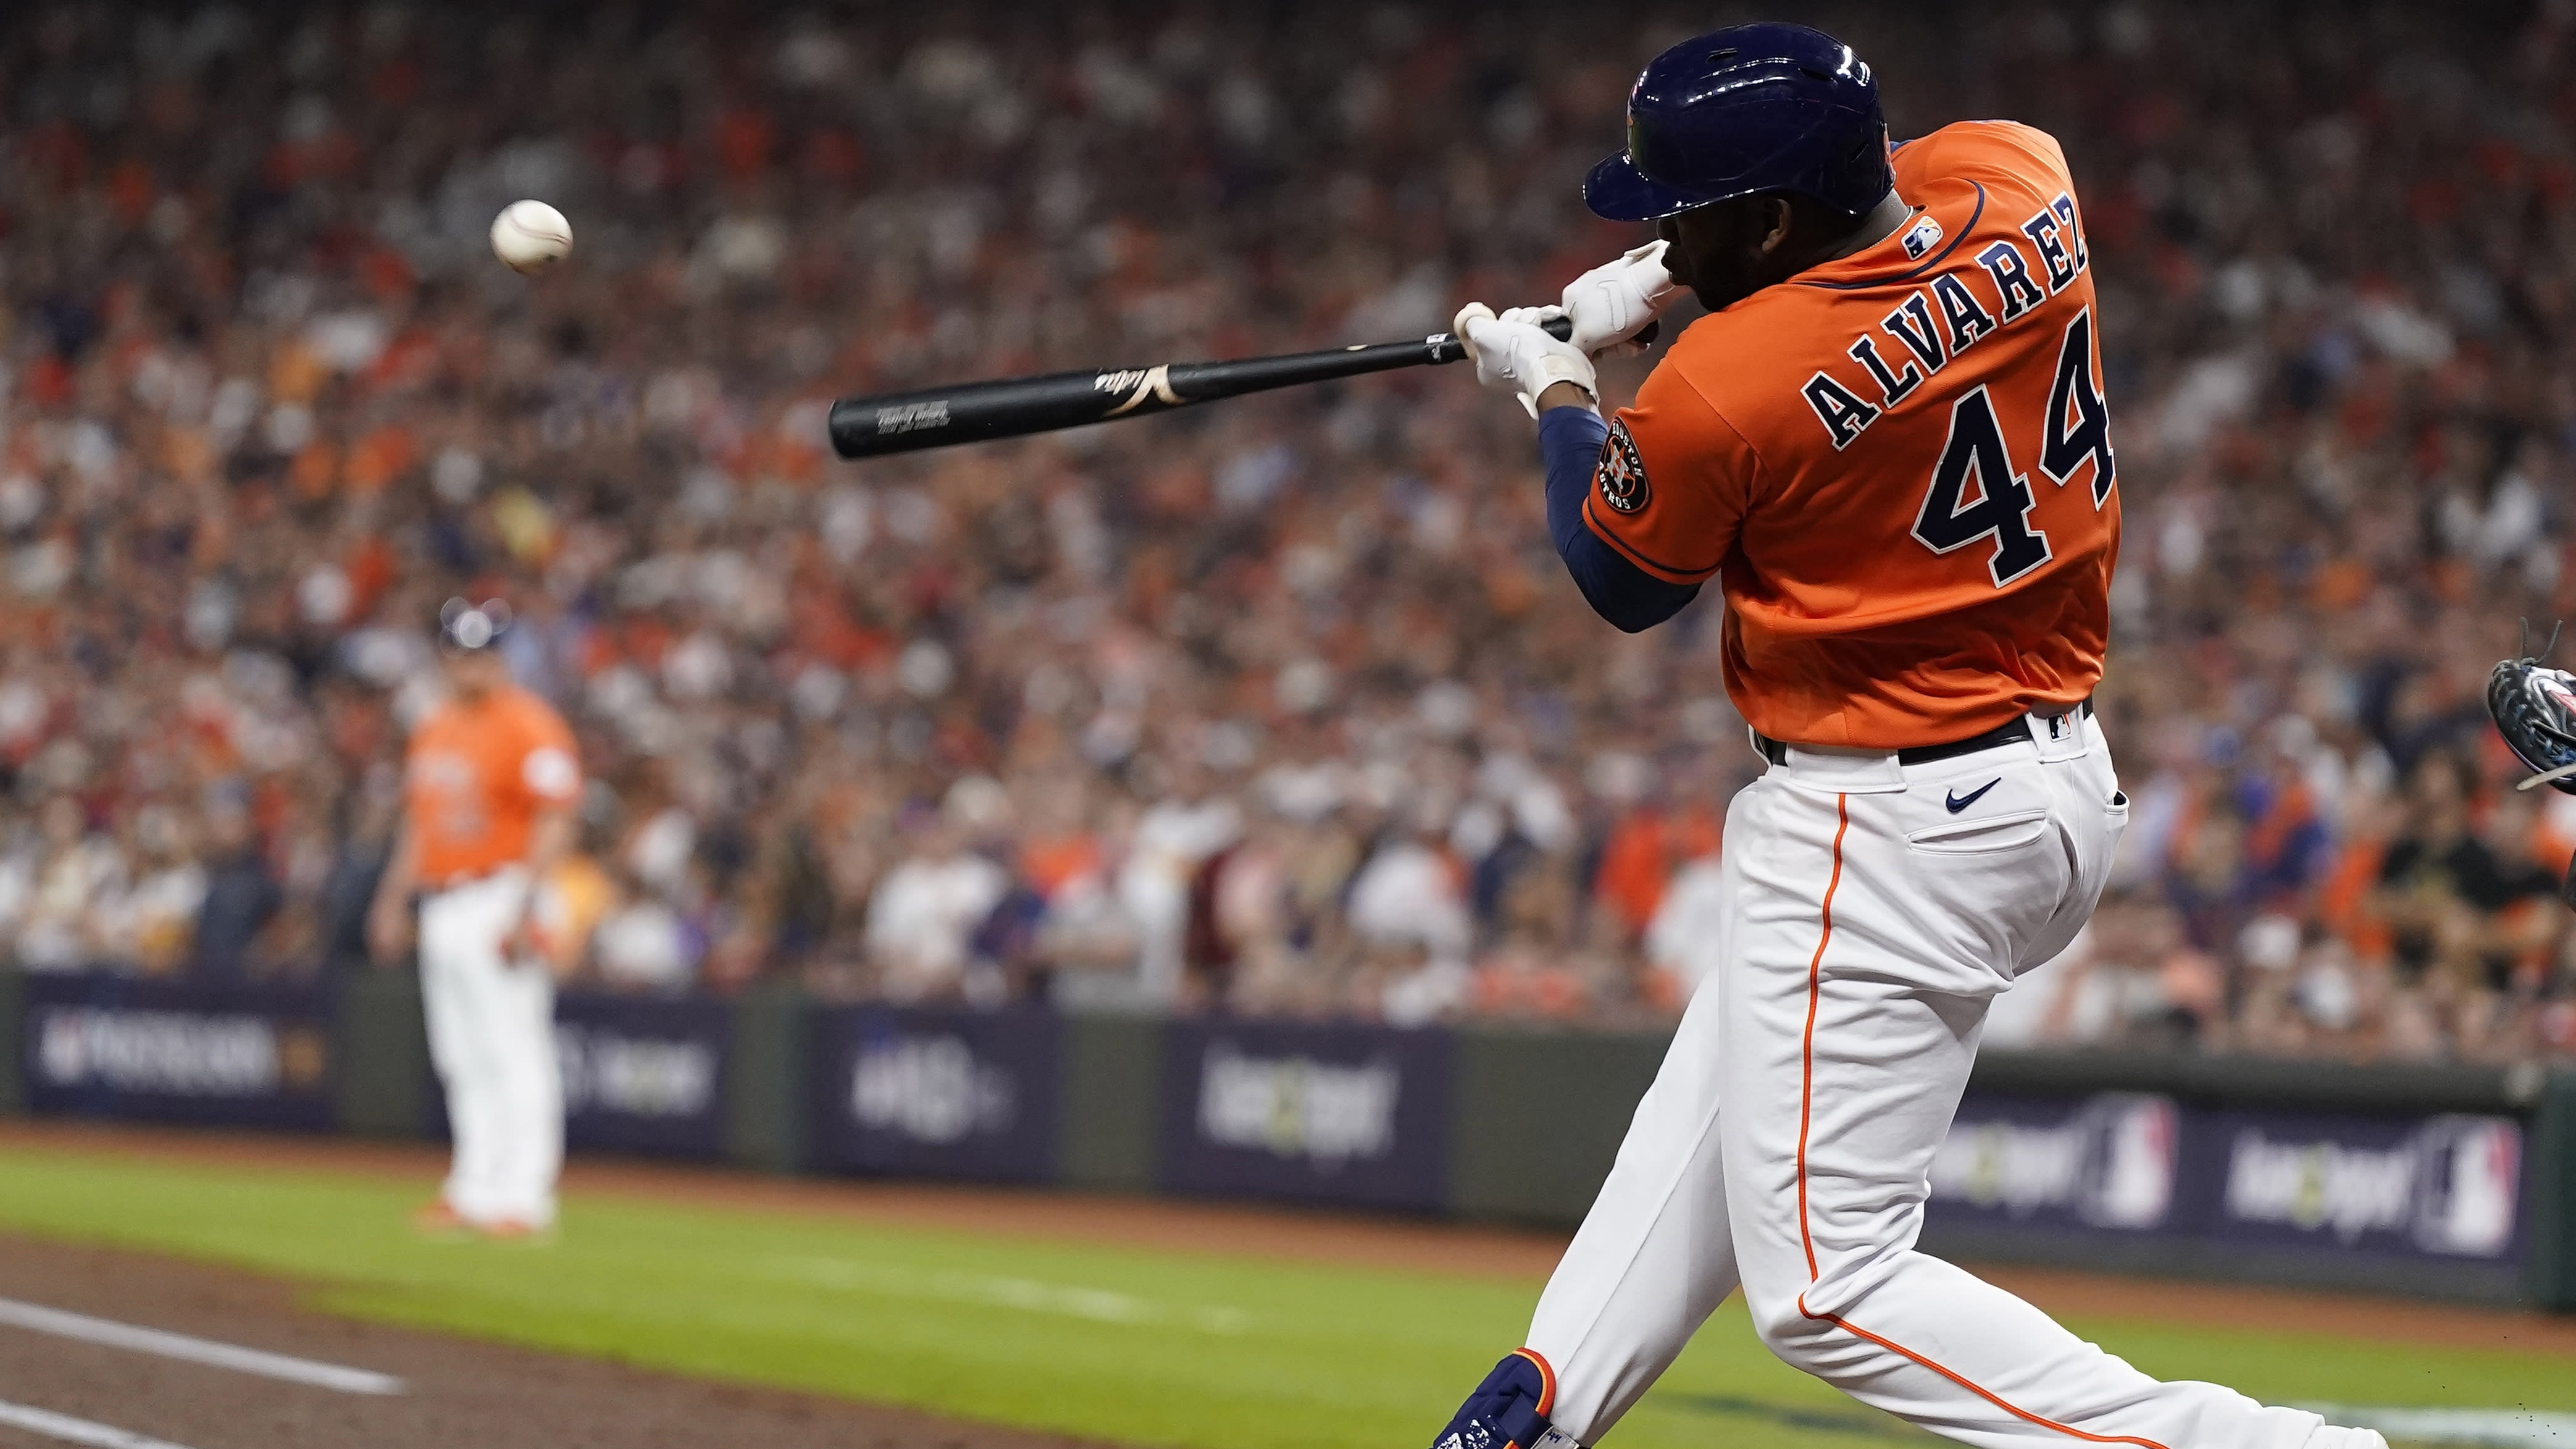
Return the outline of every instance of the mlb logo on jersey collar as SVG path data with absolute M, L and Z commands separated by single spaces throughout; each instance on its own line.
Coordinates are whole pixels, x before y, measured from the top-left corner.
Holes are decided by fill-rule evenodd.
M 1901 243 L 1909 258 L 1919 260 L 1933 249 L 1943 238 L 1944 232 L 1937 220 L 1926 214 L 1903 234 Z

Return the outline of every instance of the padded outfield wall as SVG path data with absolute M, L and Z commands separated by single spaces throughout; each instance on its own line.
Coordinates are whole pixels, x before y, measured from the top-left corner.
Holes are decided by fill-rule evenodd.
M 727 1000 L 565 993 L 556 1012 L 573 1149 L 726 1161 L 765 1171 L 920 1177 L 1341 1206 L 1565 1227 L 1581 1218 L 1669 1036 L 1484 1027 L 1406 1031 L 1368 1025 L 827 1005 L 773 985 Z M 1955 1256 L 2361 1289 L 2576 1310 L 2576 1073 L 2463 1067 L 2388 1067 L 2163 1055 L 1993 1052 L 1982 1059 L 1931 1176 L 1924 1246 Z M 412 979 L 369 972 L 313 986 L 206 986 L 96 973 L 0 974 L 0 1111 L 427 1138 L 445 1134 Z

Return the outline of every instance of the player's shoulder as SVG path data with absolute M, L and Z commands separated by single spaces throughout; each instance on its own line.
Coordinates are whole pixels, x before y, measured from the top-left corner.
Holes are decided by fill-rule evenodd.
M 1728 359 L 1741 354 L 1732 339 L 1740 336 L 1731 320 L 1738 309 L 1730 308 L 1726 312 L 1702 316 L 1684 328 L 1659 364 L 1640 382 L 1632 408 L 1622 410 L 1622 419 L 1632 428 L 1649 428 L 1667 445 L 1677 444 L 1697 452 L 1742 448 L 1742 432 L 1726 414 L 1739 390 L 1741 368 L 1727 365 Z
M 1894 147 L 1891 158 L 1900 195 L 1913 186 L 1955 179 L 2020 186 L 2044 195 L 2071 185 L 2063 148 L 2054 136 L 2036 127 L 2007 119 L 1958 121 Z
M 410 728 L 409 739 L 412 747 L 418 748 L 427 743 L 433 743 L 456 729 L 460 716 L 459 707 L 453 699 L 442 696 L 434 699 L 423 709 Z
M 569 738 L 569 727 L 560 712 L 543 696 L 522 686 L 513 685 L 503 692 L 498 701 L 511 719 L 522 728 L 550 739 L 557 737 Z
M 1766 401 L 1782 368 L 1792 368 L 1827 325 L 1836 295 L 1778 283 L 1692 321 L 1677 336 L 1662 361 L 1639 386 L 1639 405 L 1662 401 L 1675 416 L 1691 418 L 1709 429 L 1744 438 L 1759 430 Z

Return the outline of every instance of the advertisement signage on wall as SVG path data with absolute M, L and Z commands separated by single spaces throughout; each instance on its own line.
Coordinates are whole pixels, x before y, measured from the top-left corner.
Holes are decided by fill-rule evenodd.
M 813 1058 L 818 1067 L 812 1159 L 827 1170 L 1038 1182 L 1053 1177 L 1056 1156 L 1061 1025 L 1055 1014 L 1036 1007 L 989 1011 L 848 1006 L 819 1013 Z
M 640 998 L 591 994 L 563 994 L 556 1001 L 555 1032 L 562 1079 L 567 1146 L 688 1157 L 713 1157 L 723 1152 L 725 1123 L 724 1085 L 731 1027 L 731 1008 L 708 1000 Z
M 1446 1181 L 1449 1039 L 1446 1033 L 1348 1025 L 1185 1022 L 1166 1032 L 1160 1131 L 1164 1186 L 1182 1193 L 1257 1196 L 1360 1205 L 1429 1209 L 1440 1206 Z
M 1930 1172 L 1929 1223 L 1940 1228 L 1992 1229 L 2001 1226 L 2199 1242 L 2230 1249 L 2336 1255 L 2356 1261 L 2451 1260 L 2511 1267 L 2524 1253 L 2523 1127 L 2511 1118 L 2488 1115 L 2375 1116 L 2201 1108 L 2150 1094 L 2106 1094 L 2084 1099 L 2024 1099 L 1969 1095 Z
M 2138 1233 L 2166 1229 L 2174 1214 L 2183 1114 L 2171 1098 L 2145 1094 L 2107 1094 L 2073 1103 L 1973 1097 L 1964 1102 L 1929 1174 L 1932 1203 L 1945 1218 Z
M 31 973 L 26 979 L 21 1062 L 31 1111 L 320 1130 L 333 1124 L 333 1021 L 329 991 L 319 986 L 215 985 L 154 981 L 108 973 Z
M 2505 1117 L 2465 1115 L 2383 1119 L 2334 1115 L 2224 1111 L 2208 1113 L 2196 1152 L 2206 1161 L 2201 1174 L 2213 1182 L 2208 1232 L 2232 1239 L 2366 1254 L 2507 1262 L 2519 1259 L 2521 1243 L 2522 1128 Z

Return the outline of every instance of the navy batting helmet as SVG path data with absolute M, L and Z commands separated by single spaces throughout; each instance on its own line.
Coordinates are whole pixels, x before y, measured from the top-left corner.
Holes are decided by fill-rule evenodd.
M 1628 150 L 1597 165 L 1584 182 L 1583 197 L 1594 214 L 1613 220 L 1649 222 L 1710 203 L 1769 192 L 1796 192 L 1855 219 L 1876 205 L 1892 188 L 1885 127 L 1873 74 L 1846 45 L 1812 28 L 1784 23 L 1754 23 L 1722 29 L 1673 46 L 1645 67 L 1628 100 Z

